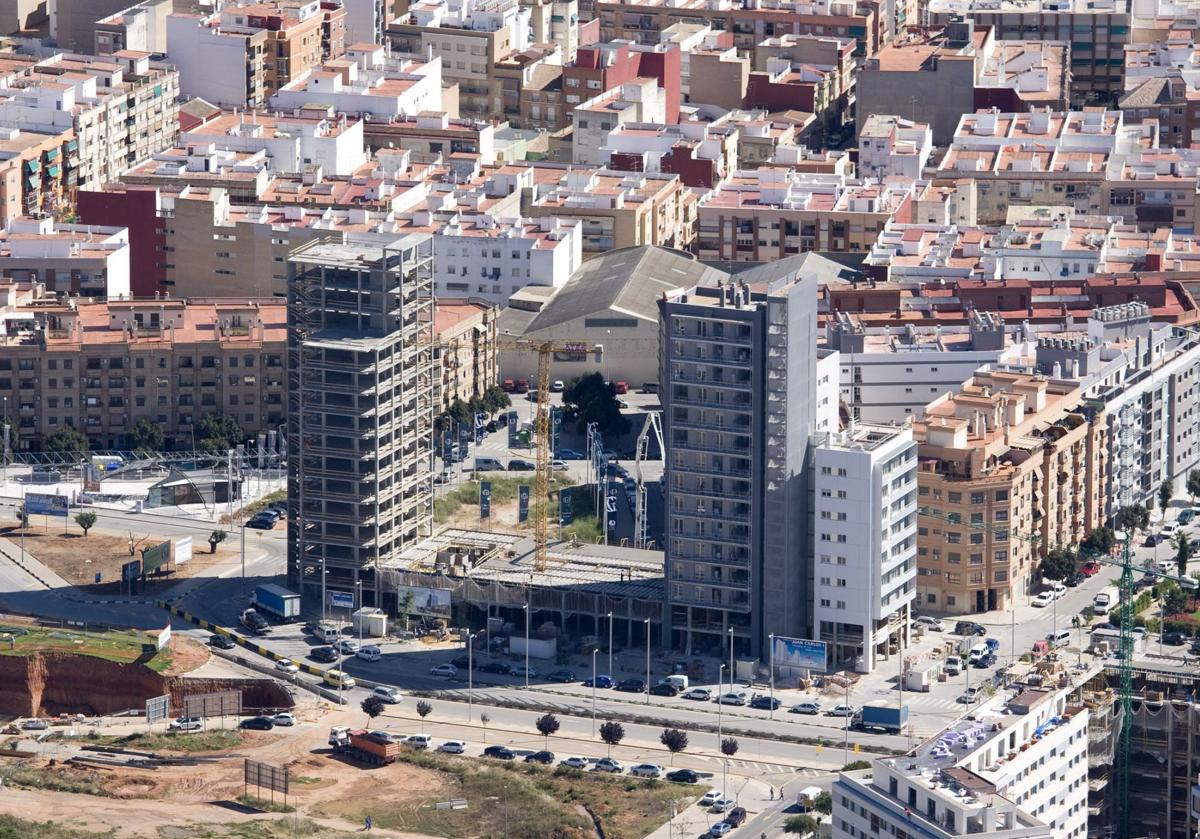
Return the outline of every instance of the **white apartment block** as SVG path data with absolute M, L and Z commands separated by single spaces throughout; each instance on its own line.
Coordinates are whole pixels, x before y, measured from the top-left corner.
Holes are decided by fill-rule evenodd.
M 363 120 L 331 115 L 321 116 L 319 111 L 307 110 L 303 116 L 293 116 L 234 111 L 224 113 L 184 134 L 182 139 L 189 145 L 211 145 L 215 148 L 239 152 L 266 152 L 275 172 L 300 172 L 311 166 L 320 166 L 326 175 L 351 175 L 370 160 L 365 146 Z
M 439 112 L 443 110 L 442 87 L 442 59 L 436 58 L 426 61 L 410 57 L 388 57 L 383 46 L 371 48 L 357 44 L 347 49 L 346 57 L 309 71 L 286 85 L 270 97 L 270 107 L 283 112 L 318 105 L 338 113 L 370 117 L 386 121 L 404 116 L 415 116 L 424 112 Z
M 9 220 L 5 230 L 0 231 L 0 276 L 9 281 L 43 283 L 48 292 L 66 296 L 78 296 L 105 299 L 127 299 L 130 295 L 130 252 L 127 228 L 69 224 L 56 224 L 51 217 L 38 219 L 22 218 Z
M 860 134 L 858 169 L 857 173 L 860 177 L 880 179 L 895 176 L 913 180 L 919 179 L 932 151 L 932 132 L 928 123 L 919 123 L 892 115 L 873 114 L 868 116 Z
M 265 95 L 264 74 L 265 31 L 222 22 L 219 16 L 204 17 L 188 14 L 174 14 L 167 17 L 168 60 L 179 68 L 181 75 L 180 92 L 188 98 L 199 97 L 218 105 L 244 107 L 262 107 Z
M 387 18 L 392 5 L 392 0 L 340 0 L 345 13 L 345 41 L 346 45 L 379 44 L 383 42 L 384 31 L 388 22 Z
M 908 427 L 854 424 L 846 431 L 813 436 L 814 499 L 814 618 L 815 637 L 829 644 L 831 667 L 849 666 L 861 673 L 871 673 L 885 658 L 893 660 L 903 643 L 911 605 L 916 596 L 917 446 Z M 889 644 L 896 652 L 889 654 Z
M 531 285 L 562 287 L 582 263 L 582 224 L 550 217 L 530 220 L 521 218 L 510 219 L 480 215 L 471 217 L 458 217 L 439 229 L 433 239 L 434 265 L 434 292 L 436 296 L 478 298 L 502 307 L 507 305 L 509 298 L 523 287 Z
M 666 93 L 653 78 L 638 78 L 615 89 L 604 92 L 580 104 L 571 111 L 574 128 L 572 146 L 572 159 L 575 164 L 601 166 L 606 158 L 605 147 L 609 132 L 627 123 L 666 123 Z
M 1087 835 L 1088 709 L 1068 703 L 1070 689 L 1029 688 L 1018 694 L 1004 690 L 907 755 L 874 760 L 870 769 L 840 774 L 833 786 L 832 839 L 864 839 L 888 835 L 903 839 L 948 839 L 971 835 L 1000 839 L 1082 839 Z

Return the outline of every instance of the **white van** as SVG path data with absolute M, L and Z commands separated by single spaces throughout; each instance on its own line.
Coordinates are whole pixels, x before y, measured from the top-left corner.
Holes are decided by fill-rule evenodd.
M 339 637 L 339 633 L 338 628 L 334 625 L 323 622 L 309 627 L 310 633 L 313 638 L 322 643 L 329 644 L 337 641 Z
M 388 704 L 396 704 L 401 702 L 401 695 L 400 691 L 393 687 L 387 686 L 377 686 L 372 691 L 372 695 L 378 698 Z
M 425 734 L 416 734 L 406 737 L 403 741 L 404 745 L 412 748 L 423 749 L 428 749 L 432 743 L 432 739 L 431 735 Z
M 1097 615 L 1107 615 L 1116 604 L 1117 599 L 1115 590 L 1108 588 L 1095 595 L 1092 606 L 1093 612 Z
M 972 646 L 970 649 L 968 657 L 968 664 L 973 664 L 988 654 L 989 650 L 986 643 L 979 643 Z
M 1070 642 L 1070 631 L 1063 629 L 1047 634 L 1046 639 L 1049 646 L 1053 649 L 1065 646 Z
M 957 675 L 961 673 L 962 663 L 960 656 L 952 655 L 946 658 L 944 670 L 949 675 Z
M 679 674 L 674 674 L 666 677 L 663 681 L 667 684 L 682 692 L 688 689 L 689 685 L 689 680 L 688 676 Z

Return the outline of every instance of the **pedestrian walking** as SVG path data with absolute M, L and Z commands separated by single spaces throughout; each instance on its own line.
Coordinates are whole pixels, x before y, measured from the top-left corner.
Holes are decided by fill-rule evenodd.
M 372 830 L 373 826 L 373 821 L 370 815 L 365 817 L 364 824 L 364 831 L 368 832 Z

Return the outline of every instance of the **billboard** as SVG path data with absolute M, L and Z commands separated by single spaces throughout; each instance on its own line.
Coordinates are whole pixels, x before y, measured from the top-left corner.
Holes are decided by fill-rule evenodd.
M 122 564 L 122 581 L 129 581 L 137 579 L 142 574 L 142 565 L 140 560 L 133 560 Z
M 773 666 L 801 668 L 825 673 L 827 665 L 826 643 L 821 641 L 774 636 L 772 640 L 771 658 Z
M 184 697 L 184 716 L 211 717 L 240 716 L 242 711 L 242 691 L 222 691 L 202 694 L 195 694 Z
M 509 411 L 506 416 L 506 421 L 508 436 L 508 448 L 515 448 L 517 441 L 518 415 L 516 411 Z
M 408 610 L 409 614 L 446 618 L 449 619 L 451 615 L 451 591 L 444 589 L 436 589 L 421 587 L 398 585 L 397 590 L 398 601 L 403 601 L 408 593 L 412 593 L 412 601 Z
M 349 592 L 328 591 L 327 595 L 330 607 L 335 608 L 354 609 L 354 594 Z
M 530 489 L 528 485 L 520 485 L 518 488 L 519 504 L 519 522 L 524 522 L 528 519 L 529 509 Z
M 287 767 L 282 767 L 245 759 L 244 768 L 244 784 L 267 789 L 287 795 L 289 790 L 289 776 Z
M 145 575 L 159 570 L 168 563 L 170 556 L 171 541 L 166 541 L 142 551 L 142 570 Z
M 148 724 L 152 725 L 156 722 L 167 719 L 169 715 L 170 694 L 160 696 L 147 699 L 145 703 L 145 711 Z
M 101 469 L 94 463 L 87 463 L 82 466 L 82 490 L 85 492 L 101 492 Z
M 617 497 L 614 483 L 608 483 L 608 493 L 606 498 L 605 511 L 606 521 L 605 532 L 615 531 L 617 526 Z
M 570 493 L 563 491 L 560 494 L 560 523 L 564 525 L 569 524 L 573 522 L 573 507 Z
M 24 500 L 27 515 L 59 516 L 67 517 L 69 508 L 69 501 L 67 496 L 38 493 L 27 493 Z
M 171 635 L 171 627 L 169 623 L 162 630 L 154 634 L 156 651 L 160 651 L 170 643 Z
M 176 539 L 174 543 L 174 549 L 175 563 L 177 566 L 188 562 L 192 559 L 193 551 L 193 537 L 189 536 Z
M 480 483 L 480 519 L 486 519 L 490 517 L 490 505 L 491 501 L 492 485 L 490 481 L 485 481 Z
M 478 444 L 482 441 L 485 434 L 485 428 L 487 417 L 485 413 L 480 412 L 474 415 L 475 443 Z

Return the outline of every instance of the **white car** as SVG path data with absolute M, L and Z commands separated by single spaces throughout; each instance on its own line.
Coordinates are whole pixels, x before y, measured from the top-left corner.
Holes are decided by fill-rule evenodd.
M 523 677 L 536 678 L 538 675 L 538 671 L 532 667 L 527 667 L 524 665 L 518 665 L 511 668 L 510 675 L 517 677 Z
M 387 704 L 397 704 L 401 702 L 402 698 L 402 694 L 394 687 L 380 685 L 375 687 L 372 691 L 372 696 L 378 698 Z
M 569 471 L 569 466 L 565 461 L 560 459 L 555 459 L 551 461 L 551 469 L 554 471 Z
M 202 730 L 204 727 L 203 719 L 199 717 L 189 717 L 185 716 L 174 719 L 167 728 L 172 731 L 193 731 Z
M 620 773 L 624 771 L 623 765 L 619 762 L 613 759 L 605 757 L 595 761 L 595 770 L 612 773 Z
M 1162 526 L 1159 532 L 1162 536 L 1169 538 L 1173 536 L 1178 531 L 1178 525 L 1174 523 L 1167 523 Z
M 945 627 L 942 621 L 936 618 L 928 616 L 918 616 L 913 621 L 914 625 L 923 627 L 930 631 L 935 631 L 939 632 L 944 631 Z
M 712 692 L 706 688 L 695 687 L 690 689 L 682 694 L 682 698 L 691 700 L 702 701 L 710 701 L 712 698 Z
M 554 380 L 552 383 L 550 388 L 551 392 L 563 392 L 565 389 L 565 384 L 563 380 Z
M 640 777 L 657 778 L 661 775 L 663 770 L 661 766 L 653 764 L 638 764 L 630 768 L 629 775 Z
M 723 693 L 716 701 L 720 704 L 727 705 L 744 706 L 746 703 L 746 692 L 734 691 Z
M 432 744 L 432 736 L 427 734 L 414 734 L 407 737 L 402 741 L 405 746 L 418 749 L 428 749 Z
M 429 671 L 431 675 L 447 677 L 452 677 L 457 676 L 458 668 L 452 664 L 446 663 L 433 666 Z
M 578 769 L 586 769 L 588 765 L 588 761 L 586 758 L 577 756 L 570 756 L 561 761 L 560 765 Z
M 857 713 L 857 709 L 852 705 L 844 703 L 840 703 L 832 708 L 826 713 L 830 716 L 839 717 L 852 717 Z
M 1031 601 L 1031 605 L 1035 607 L 1042 608 L 1049 606 L 1057 599 L 1051 591 L 1045 591 L 1036 595 Z
M 820 714 L 821 710 L 821 706 L 820 702 L 813 700 L 808 700 L 797 703 L 790 708 L 791 713 L 814 715 Z
M 712 837 L 722 837 L 727 835 L 733 830 L 733 826 L 723 820 L 712 825 L 709 829 L 708 835 Z
M 972 704 L 977 700 L 979 693 L 979 688 L 973 686 L 973 687 L 968 688 L 956 698 L 956 702 L 963 704 Z
M 288 727 L 296 725 L 296 718 L 292 713 L 286 712 L 281 712 L 272 716 L 272 720 L 275 725 L 280 726 Z
M 1069 590 L 1062 582 L 1054 582 L 1051 587 L 1050 592 L 1056 600 L 1066 596 Z
M 293 674 L 297 673 L 299 669 L 297 665 L 288 658 L 284 658 L 276 661 L 275 664 L 275 669 L 284 673 Z
M 450 754 L 463 754 L 465 751 L 465 742 L 454 740 L 444 741 L 438 748 L 437 751 Z
M 378 646 L 368 645 L 359 650 L 355 654 L 356 658 L 370 662 L 376 662 L 380 660 L 382 656 L 381 650 Z
M 711 806 L 716 801 L 723 798 L 723 794 L 721 790 L 715 789 L 710 789 L 699 801 L 700 806 L 705 807 Z
M 711 804 L 710 812 L 717 813 L 723 813 L 735 806 L 735 801 L 732 799 L 724 797 L 720 797 Z

